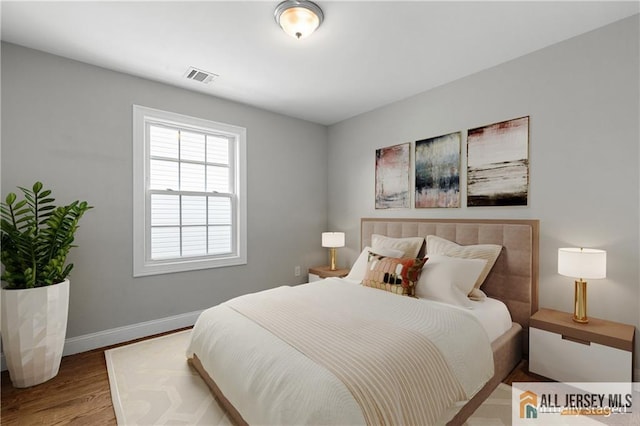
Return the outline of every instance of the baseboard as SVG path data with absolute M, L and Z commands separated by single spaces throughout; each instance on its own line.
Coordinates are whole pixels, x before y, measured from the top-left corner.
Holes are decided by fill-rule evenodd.
M 71 355 L 125 342 L 144 337 L 194 325 L 202 310 L 183 314 L 112 329 L 66 339 L 63 351 L 63 356 Z M 1 371 L 6 370 L 6 366 L 4 352 L 0 355 Z

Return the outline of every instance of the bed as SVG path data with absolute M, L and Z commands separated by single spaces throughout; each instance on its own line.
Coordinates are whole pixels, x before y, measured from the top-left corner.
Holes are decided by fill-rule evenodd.
M 361 250 L 380 244 L 381 237 L 390 242 L 424 238 L 414 258 L 422 259 L 429 244 L 445 241 L 462 249 L 492 245 L 500 247 L 499 255 L 483 280 L 481 289 L 488 298 L 456 307 L 438 300 L 400 296 L 362 285 L 355 264 L 349 276 L 291 287 L 285 286 L 234 299 L 204 311 L 195 325 L 187 354 L 190 363 L 205 380 L 234 424 L 462 424 L 519 362 L 527 351 L 529 316 L 537 310 L 538 220 L 476 220 L 384 219 L 361 219 Z M 423 269 L 435 268 L 437 255 L 426 253 L 434 259 L 432 265 L 427 261 Z M 379 348 L 394 348 L 390 352 Z

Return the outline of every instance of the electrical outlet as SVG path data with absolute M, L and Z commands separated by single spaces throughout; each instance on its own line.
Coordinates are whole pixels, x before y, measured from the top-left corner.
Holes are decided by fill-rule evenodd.
M 298 277 L 299 276 L 301 275 L 301 270 L 300 266 L 295 266 L 294 269 L 294 276 Z

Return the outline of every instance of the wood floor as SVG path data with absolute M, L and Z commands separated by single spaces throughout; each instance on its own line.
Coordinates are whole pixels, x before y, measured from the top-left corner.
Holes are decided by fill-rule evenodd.
M 117 425 L 112 403 L 104 354 L 104 350 L 133 342 L 128 342 L 122 344 L 69 356 L 63 357 L 58 376 L 44 383 L 30 388 L 19 389 L 12 387 L 7 370 L 1 373 L 1 425 Z M 546 379 L 528 372 L 528 366 L 525 360 L 503 381 L 509 385 L 513 382 L 536 381 L 545 381 Z
M 1 425 L 65 425 L 69 424 L 86 425 L 116 425 L 115 415 L 113 409 L 103 349 L 98 349 L 89 352 L 63 357 L 58 375 L 45 383 L 33 387 L 20 389 L 13 388 L 7 370 L 1 373 Z
M 164 333 L 156 336 L 150 336 L 145 338 L 69 356 L 63 357 L 58 375 L 49 381 L 33 387 L 20 389 L 12 387 L 8 371 L 3 371 L 0 378 L 1 382 L 0 396 L 1 404 L 1 425 L 45 425 L 49 426 L 58 425 L 117 425 L 111 397 L 104 351 L 108 349 L 170 333 Z

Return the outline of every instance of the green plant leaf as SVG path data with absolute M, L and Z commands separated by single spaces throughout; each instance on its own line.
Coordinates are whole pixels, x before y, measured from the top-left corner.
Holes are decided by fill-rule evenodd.
M 20 209 L 26 205 L 26 200 L 21 200 L 12 207 L 16 210 Z
M 25 215 L 25 214 L 30 212 L 30 209 L 26 208 L 27 209 L 22 209 L 18 210 L 18 208 L 15 208 L 14 214 L 17 216 L 20 216 Z
M 6 203 L 0 203 L 1 221 L 1 233 L 0 256 L 4 269 L 1 279 L 7 282 L 7 288 L 28 288 L 54 284 L 63 281 L 74 266 L 70 264 L 65 266 L 67 256 L 73 245 L 74 235 L 78 228 L 78 222 L 85 212 L 92 207 L 85 201 L 75 201 L 65 206 L 55 206 L 51 191 L 43 188 L 42 182 L 36 182 L 31 189 L 19 187 L 25 198 L 16 203 L 17 198 L 15 194 L 7 196 Z

